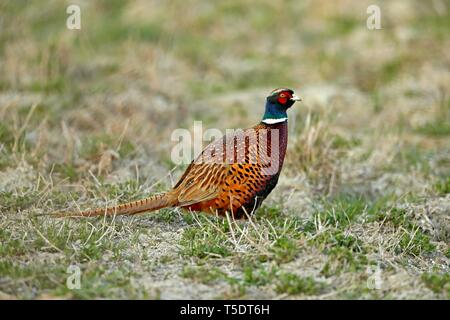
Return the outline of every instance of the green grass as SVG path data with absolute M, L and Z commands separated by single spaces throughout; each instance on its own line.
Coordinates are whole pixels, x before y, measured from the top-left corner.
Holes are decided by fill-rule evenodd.
M 431 243 L 430 235 L 422 230 L 415 220 L 411 219 L 406 210 L 397 208 L 393 208 L 386 212 L 379 212 L 372 217 L 373 220 L 382 222 L 387 226 L 394 227 L 392 228 L 403 230 L 396 252 L 401 253 L 410 254 L 418 256 L 424 253 L 428 254 L 434 252 L 435 248 L 435 245 Z
M 82 280 L 83 286 L 78 290 L 72 290 L 67 288 L 67 286 L 63 285 L 53 291 L 54 295 L 70 296 L 76 299 L 88 299 L 113 297 L 120 298 L 131 296 L 141 299 L 150 298 L 146 292 L 142 290 L 133 288 L 130 284 L 130 280 L 133 275 L 133 271 L 126 269 L 117 269 L 112 272 L 106 268 L 98 267 L 83 272 L 83 276 Z
M 285 263 L 294 260 L 299 252 L 299 247 L 300 243 L 291 238 L 287 237 L 279 237 L 275 242 L 271 250 L 275 255 L 275 260 L 281 263 Z
M 250 285 L 259 286 L 265 286 L 270 284 L 275 281 L 273 280 L 278 278 L 279 268 L 275 267 L 276 266 L 263 267 L 257 264 L 248 264 L 243 269 L 243 280 L 246 284 Z
M 17 195 L 12 192 L 2 192 L 0 195 L 2 209 L 7 211 L 14 212 L 25 209 L 34 203 L 34 199 L 36 199 L 36 194 L 31 194 L 27 193 L 26 195 Z
M 27 247 L 24 242 L 20 239 L 14 238 L 12 233 L 6 229 L 0 231 L 0 238 L 3 244 L 0 249 L 0 255 L 4 257 L 9 256 L 19 256 L 27 253 L 28 252 Z
M 13 143 L 14 139 L 13 140 L 13 135 L 12 131 L 6 123 L 4 123 L 0 122 L 0 142 L 5 145 L 9 145 Z
M 428 173 L 431 169 L 430 164 L 430 160 L 433 156 L 434 151 L 421 150 L 421 148 L 417 146 L 407 146 L 401 150 L 396 154 L 394 164 L 389 166 L 391 167 L 386 169 L 394 170 L 399 171 L 399 165 L 404 167 L 411 168 L 416 168 L 421 171 Z
M 340 229 L 336 229 L 332 230 L 328 230 L 319 234 L 310 241 L 310 243 L 318 246 L 324 248 L 330 248 L 333 250 L 340 248 L 347 250 L 354 253 L 360 253 L 365 251 L 361 240 L 354 236 L 344 234 Z
M 182 271 L 181 276 L 187 278 L 206 284 L 217 283 L 222 280 L 233 286 L 241 288 L 243 294 L 248 286 L 264 287 L 274 283 L 276 292 L 291 295 L 305 294 L 306 295 L 317 295 L 325 288 L 323 283 L 315 280 L 311 277 L 302 278 L 292 273 L 281 272 L 275 267 L 262 267 L 248 266 L 243 269 L 243 278 L 238 278 L 229 276 L 220 269 L 216 267 L 210 268 L 203 266 L 197 267 L 185 266 Z
M 181 254 L 188 256 L 193 256 L 201 259 L 210 257 L 215 258 L 227 257 L 232 254 L 226 243 L 227 238 L 223 234 L 217 233 L 215 229 L 212 226 L 205 224 L 198 226 L 192 226 L 183 232 L 182 238 L 180 242 L 182 249 Z M 226 229 L 225 224 L 227 222 L 221 222 L 218 226 Z
M 182 277 L 192 279 L 200 282 L 204 284 L 208 284 L 214 281 L 219 280 L 225 277 L 225 273 L 217 268 L 208 268 L 203 266 L 195 267 L 189 266 L 185 266 L 182 271 L 181 274 Z
M 450 297 L 450 275 L 447 273 L 443 274 L 429 273 L 423 273 L 421 277 L 422 280 L 428 288 L 437 293 L 444 292 L 446 295 L 448 300 Z
M 448 30 L 449 26 L 449 15 L 448 10 L 437 16 L 429 13 L 425 15 L 420 21 L 414 21 L 414 27 L 420 30 L 425 32 L 427 35 L 431 35 L 436 38 L 440 40 L 445 39 L 446 34 L 444 30 Z
M 360 21 L 352 16 L 335 16 L 332 20 L 330 30 L 336 35 L 343 36 L 347 35 L 353 31 L 356 28 L 361 25 L 361 21 Z
M 444 195 L 450 193 L 450 177 L 447 177 L 437 182 L 434 186 L 435 191 L 439 194 L 442 195 Z
M 340 275 L 343 273 L 354 273 L 359 272 L 365 270 L 369 263 L 367 256 L 363 254 L 353 252 L 349 249 L 344 247 L 338 247 L 334 248 L 330 248 L 325 251 L 328 258 L 327 262 L 323 266 L 321 270 L 321 274 L 327 277 L 331 277 L 333 276 Z
M 359 219 L 363 219 L 367 216 L 371 216 L 379 212 L 385 208 L 387 204 L 393 197 L 392 195 L 388 194 L 375 199 L 362 195 L 355 194 L 351 195 L 344 193 L 330 199 L 322 199 L 322 208 L 316 210 L 312 218 L 305 224 L 305 230 L 310 232 L 315 230 L 316 221 L 320 221 L 322 224 L 341 229 L 346 227 L 359 220 Z
M 422 254 L 427 254 L 435 252 L 436 247 L 432 242 L 431 244 L 430 236 L 419 230 L 414 231 L 405 231 L 402 236 L 399 245 L 398 252 L 410 254 L 417 256 L 419 256 Z
M 90 159 L 100 156 L 102 152 L 108 150 L 108 149 L 117 150 L 121 157 L 128 157 L 134 151 L 134 147 L 131 141 L 121 141 L 118 136 L 106 135 L 107 134 L 102 134 L 98 136 L 87 136 L 83 142 L 82 141 L 82 146 L 80 151 L 80 155 L 85 158 Z
M 286 293 L 290 295 L 300 294 L 311 295 L 317 295 L 321 290 L 323 285 L 311 277 L 307 277 L 303 278 L 291 273 L 284 273 L 279 276 L 279 279 L 275 290 L 279 293 Z
M 358 146 L 361 145 L 361 140 L 355 137 L 353 137 L 349 138 L 349 139 L 339 135 L 335 135 L 333 140 L 332 145 L 333 148 L 340 149 L 350 149 Z
M 405 209 L 395 208 L 390 209 L 392 210 L 378 212 L 373 216 L 371 217 L 373 221 L 378 221 L 386 223 L 391 225 L 396 228 L 403 228 L 408 231 L 412 231 L 416 229 L 417 225 L 413 222 Z
M 67 178 L 70 182 L 74 182 L 79 180 L 80 176 L 80 172 L 77 169 L 73 164 L 57 163 L 56 163 L 53 168 L 54 172 L 60 174 L 61 176 L 62 177 Z
M 421 127 L 420 126 L 417 130 L 418 133 L 429 135 L 431 136 L 444 137 L 450 135 L 450 121 L 442 120 L 438 120 L 436 121 L 427 123 Z

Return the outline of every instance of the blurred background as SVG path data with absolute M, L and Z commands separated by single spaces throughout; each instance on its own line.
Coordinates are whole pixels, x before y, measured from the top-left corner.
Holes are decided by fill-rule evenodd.
M 329 131 L 338 142 L 362 145 L 365 134 L 380 135 L 372 143 L 376 151 L 396 153 L 401 144 L 408 143 L 407 157 L 416 157 L 420 147 L 425 152 L 443 152 L 450 132 L 448 105 L 449 73 L 448 31 L 449 5 L 447 1 L 436 0 L 425 3 L 421 1 L 379 1 L 382 30 L 369 30 L 366 25 L 368 1 L 262 1 L 255 5 L 253 1 L 228 1 L 219 3 L 170 1 L 78 1 L 81 11 L 81 30 L 68 30 L 66 25 L 68 1 L 3 1 L 1 5 L 0 63 L 1 117 L 0 137 L 6 146 L 13 140 L 13 124 L 19 125 L 35 103 L 36 107 L 28 122 L 29 130 L 22 132 L 33 162 L 49 166 L 60 164 L 59 169 L 77 173 L 89 158 L 112 148 L 128 160 L 143 156 L 169 168 L 170 132 L 179 127 L 191 127 L 194 119 L 219 129 L 251 126 L 261 118 L 265 96 L 275 87 L 285 86 L 293 88 L 305 101 L 292 110 L 290 126 L 302 131 L 307 114 L 314 123 L 317 114 L 327 114 L 319 120 L 327 122 L 317 130 Z M 3 150 L 1 163 L 7 164 L 10 153 Z M 393 154 L 381 157 L 388 162 Z M 23 146 L 16 141 L 15 150 Z M 121 137 L 120 149 L 116 143 Z M 117 168 L 126 168 L 122 162 Z
M 437 214 L 427 220 L 437 221 L 432 227 L 435 239 L 448 251 L 450 168 L 450 2 L 442 0 L 424 1 L 248 1 L 118 1 L 35 1 L 17 0 L 0 2 L 0 201 L 3 242 L 33 230 L 24 220 L 27 214 L 102 205 L 112 200 L 123 201 L 139 198 L 172 186 L 185 167 L 174 165 L 170 159 L 172 131 L 178 128 L 192 129 L 194 120 L 203 120 L 203 128 L 243 128 L 252 126 L 261 120 L 265 98 L 273 88 L 292 87 L 304 100 L 289 111 L 290 138 L 287 157 L 279 186 L 267 200 L 267 206 L 281 205 L 281 209 L 301 218 L 309 218 L 319 200 L 330 201 L 342 195 L 356 195 L 368 202 L 387 197 L 395 204 L 407 195 L 416 199 L 407 205 L 412 215 L 426 207 Z M 81 30 L 68 30 L 66 7 L 75 3 L 81 8 Z M 368 30 L 366 23 L 370 15 L 365 11 L 373 3 L 381 9 L 381 30 Z M 9 254 L 9 263 L 18 262 L 17 254 Z M 3 272 L 13 277 L 12 269 L 4 266 Z M 34 253 L 42 251 L 36 244 Z

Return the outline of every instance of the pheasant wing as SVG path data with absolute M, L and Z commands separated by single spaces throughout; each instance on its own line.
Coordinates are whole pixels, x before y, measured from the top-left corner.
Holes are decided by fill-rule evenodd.
M 223 139 L 216 140 L 206 147 L 203 151 L 190 165 L 174 188 L 178 196 L 179 206 L 186 206 L 203 201 L 206 201 L 214 198 L 218 196 L 222 185 L 229 171 L 230 165 L 226 163 L 224 156 L 225 152 L 224 147 L 225 136 Z

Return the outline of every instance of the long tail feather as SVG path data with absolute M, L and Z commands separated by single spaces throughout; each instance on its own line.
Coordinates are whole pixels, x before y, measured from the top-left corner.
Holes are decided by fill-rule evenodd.
M 51 214 L 52 216 L 61 217 L 84 217 L 103 216 L 126 215 L 131 215 L 140 213 L 144 212 L 157 210 L 166 207 L 170 207 L 174 205 L 171 201 L 170 196 L 166 193 L 154 195 L 148 198 L 143 199 L 110 207 L 104 208 L 99 208 L 77 212 L 63 213 Z

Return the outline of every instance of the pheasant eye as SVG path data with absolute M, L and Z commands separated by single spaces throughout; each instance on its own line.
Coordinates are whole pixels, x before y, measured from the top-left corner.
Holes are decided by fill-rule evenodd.
M 280 96 L 281 98 L 285 98 L 286 95 L 283 93 L 281 93 Z

